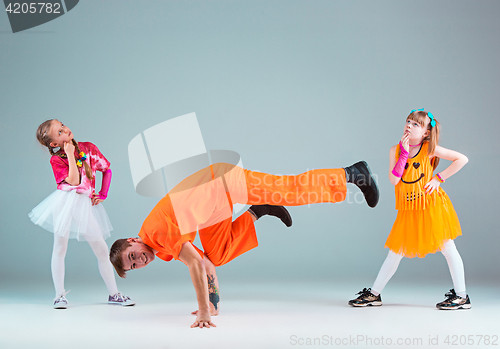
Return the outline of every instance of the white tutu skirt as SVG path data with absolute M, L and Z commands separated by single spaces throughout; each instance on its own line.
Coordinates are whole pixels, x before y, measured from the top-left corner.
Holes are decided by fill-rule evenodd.
M 110 221 L 102 203 L 92 206 L 92 202 L 87 194 L 79 194 L 74 190 L 68 191 L 56 190 L 45 199 L 30 212 L 29 216 L 33 223 L 53 233 L 58 236 L 69 238 L 75 238 L 80 241 L 95 241 L 108 238 L 112 229 Z

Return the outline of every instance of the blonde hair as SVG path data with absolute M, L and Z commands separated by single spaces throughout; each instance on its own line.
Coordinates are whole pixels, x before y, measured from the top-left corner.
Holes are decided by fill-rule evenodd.
M 428 143 L 428 155 L 433 154 L 437 145 L 438 145 L 440 133 L 440 124 L 434 116 L 434 118 L 436 123 L 434 127 L 432 127 L 430 121 L 428 122 L 427 126 L 427 130 L 430 130 L 429 135 L 424 138 L 423 141 Z M 423 127 L 425 127 L 426 118 L 430 118 L 426 111 L 414 111 L 408 115 L 406 120 L 410 120 L 414 121 L 418 123 Z M 432 161 L 433 169 L 437 167 L 439 163 L 439 158 L 434 157 Z
M 51 127 L 53 119 L 47 120 L 41 124 L 38 128 L 36 133 L 36 137 L 40 144 L 48 148 L 50 154 L 54 156 L 65 157 L 65 154 L 54 151 L 54 148 L 50 144 L 52 141 L 49 134 Z M 82 161 L 85 171 L 86 177 L 90 180 L 95 179 L 92 175 L 92 171 L 90 167 L 86 161 Z M 79 148 L 78 143 L 73 138 L 72 143 L 76 149 L 78 154 L 81 152 Z

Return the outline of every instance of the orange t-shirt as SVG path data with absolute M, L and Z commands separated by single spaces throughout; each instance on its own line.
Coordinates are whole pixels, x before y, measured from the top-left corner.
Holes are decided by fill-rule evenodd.
M 160 200 L 147 217 L 144 222 L 139 233 L 139 236 L 145 244 L 159 252 L 155 255 L 161 259 L 168 262 L 173 258 L 177 260 L 183 244 L 188 241 L 193 242 L 196 236 L 196 231 L 186 234 L 182 234 L 178 226 L 177 222 L 169 195 L 167 194 L 164 198 Z M 199 249 L 193 245 L 202 258 L 204 253 Z

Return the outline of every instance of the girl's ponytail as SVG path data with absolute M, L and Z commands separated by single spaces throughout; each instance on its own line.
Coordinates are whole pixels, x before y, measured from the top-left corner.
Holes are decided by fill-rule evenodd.
M 440 133 L 440 124 L 434 117 L 435 123 L 436 121 L 435 126 L 432 127 L 429 122 L 430 131 L 428 136 L 424 139 L 424 141 L 428 141 L 428 155 L 429 155 L 433 154 L 437 145 L 438 145 Z M 439 163 L 439 159 L 438 157 L 434 157 L 432 162 L 433 168 L 435 170 Z
M 86 176 L 89 180 L 93 180 L 94 178 L 92 175 L 92 171 L 90 167 L 86 161 L 82 161 L 85 171 Z M 78 154 L 81 152 L 78 145 L 78 141 L 77 143 L 73 138 L 72 141 L 72 142 L 76 149 Z

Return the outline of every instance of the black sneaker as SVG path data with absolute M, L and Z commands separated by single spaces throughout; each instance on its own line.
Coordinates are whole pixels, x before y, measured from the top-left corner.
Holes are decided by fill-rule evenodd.
M 471 309 L 471 305 L 470 300 L 468 294 L 465 299 L 461 297 L 456 294 L 454 289 L 452 289 L 447 293 L 445 295 L 446 299 L 442 302 L 436 304 L 436 308 L 443 310 Z
M 349 301 L 348 304 L 356 307 L 377 306 L 381 306 L 382 304 L 381 298 L 380 294 L 376 296 L 370 292 L 371 288 L 366 289 L 365 287 L 363 290 L 357 293 L 360 296 L 355 299 Z

